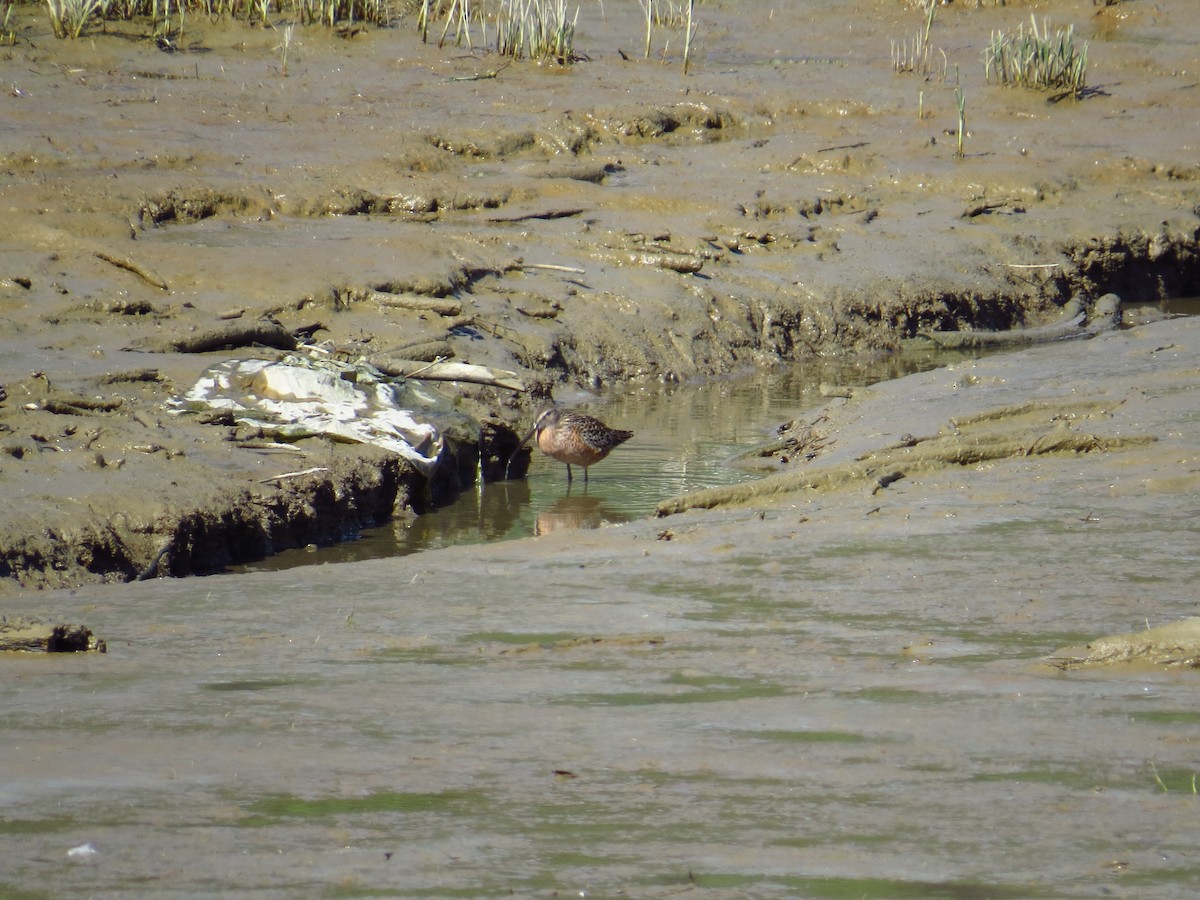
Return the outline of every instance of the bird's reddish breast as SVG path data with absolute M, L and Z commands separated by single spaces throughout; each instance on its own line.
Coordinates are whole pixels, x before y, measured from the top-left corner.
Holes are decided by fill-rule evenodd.
M 610 448 L 597 445 L 585 422 L 579 417 L 564 417 L 555 424 L 539 431 L 536 439 L 538 447 L 542 452 L 564 463 L 586 467 L 597 462 L 605 456 Z

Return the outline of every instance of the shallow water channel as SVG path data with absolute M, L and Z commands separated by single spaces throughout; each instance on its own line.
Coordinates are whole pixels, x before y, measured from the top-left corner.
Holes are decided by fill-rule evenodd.
M 636 436 L 592 469 L 586 484 L 577 468 L 575 481 L 568 485 L 565 466 L 534 450 L 527 478 L 480 485 L 466 491 L 455 502 L 418 517 L 367 530 L 353 540 L 332 546 L 289 551 L 236 569 L 239 573 L 270 571 L 296 566 L 384 558 L 441 547 L 542 535 L 565 528 L 596 528 L 650 516 L 661 499 L 703 489 L 761 477 L 764 470 L 736 458 L 771 440 L 779 426 L 816 410 L 826 401 L 820 386 L 855 387 L 977 357 L 976 352 L 927 351 L 870 359 L 812 361 L 787 368 L 685 384 L 643 384 L 604 398 L 567 394 L 557 398 L 564 406 L 578 406 L 615 427 L 634 431 Z

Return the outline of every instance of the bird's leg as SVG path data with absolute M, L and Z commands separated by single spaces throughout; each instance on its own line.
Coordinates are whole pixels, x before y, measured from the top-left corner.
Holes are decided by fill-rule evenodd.
M 571 483 L 573 477 L 572 474 L 571 465 L 566 463 L 567 467 L 568 479 L 568 483 Z M 586 467 L 585 469 L 585 477 L 586 475 Z
M 588 481 L 588 467 L 584 466 L 584 475 L 585 485 Z

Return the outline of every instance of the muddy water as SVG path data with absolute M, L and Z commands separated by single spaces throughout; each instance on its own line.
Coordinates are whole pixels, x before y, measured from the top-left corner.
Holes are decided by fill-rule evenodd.
M 763 473 L 734 458 L 771 440 L 777 427 L 827 403 L 821 386 L 857 387 L 987 355 L 982 351 L 916 351 L 889 356 L 811 361 L 791 367 L 737 377 L 671 385 L 651 384 L 631 387 L 619 395 L 603 398 L 566 390 L 558 399 L 569 406 L 579 403 L 614 426 L 635 431 L 635 437 L 594 469 L 588 483 L 567 483 L 563 465 L 535 451 L 527 479 L 487 485 L 466 492 L 454 503 L 419 517 L 364 531 L 358 538 L 333 546 L 290 551 L 234 570 L 240 572 L 265 572 L 306 565 L 348 562 L 389 557 L 436 548 L 541 535 L 565 528 L 597 528 L 651 515 L 662 498 L 758 478 Z M 1157 315 L 1200 315 L 1200 298 L 1176 298 L 1167 302 L 1130 306 L 1130 320 Z
M 1061 673 L 1039 662 L 1060 647 L 1102 634 L 1194 615 L 1198 496 L 1194 484 L 1193 392 L 1169 388 L 1183 405 L 1160 443 L 1172 479 L 1143 472 L 1151 457 L 1044 459 L 905 480 L 880 496 L 853 491 L 752 511 L 694 514 L 356 563 L 38 595 L 28 606 L 88 624 L 109 642 L 107 656 L 0 658 L 4 776 L 0 784 L 0 892 L 7 896 L 405 896 L 1004 897 L 1190 897 L 1199 885 L 1196 779 L 1200 742 L 1194 673 L 1133 670 Z M 1194 362 L 1195 328 L 1162 322 L 1125 341 L 1120 335 L 979 364 L 938 378 L 1021 389 L 1021 377 L 1070 392 L 1063 373 L 1079 372 L 1079 390 L 1104 392 L 1101 371 L 1137 366 L 1136 397 L 1153 398 L 1166 389 L 1148 360 L 1172 354 L 1184 375 Z
M 784 369 L 682 384 L 633 386 L 619 395 L 603 398 L 567 390 L 557 399 L 569 405 L 580 405 L 616 427 L 633 430 L 636 437 L 594 468 L 586 485 L 576 469 L 577 481 L 567 484 L 565 466 L 535 451 L 527 479 L 485 485 L 466 492 L 454 503 L 423 516 L 364 531 L 357 539 L 333 546 L 291 551 L 234 570 L 240 572 L 273 571 L 294 566 L 383 558 L 441 547 L 539 535 L 566 528 L 597 528 L 651 515 L 662 498 L 760 477 L 762 471 L 734 462 L 734 457 L 770 440 L 780 425 L 822 405 L 821 385 L 853 388 L 969 358 L 978 354 L 942 351 L 885 357 L 814 361 Z
M 5 766 L 0 891 L 9 896 L 464 896 L 947 897 L 1186 896 L 1195 886 L 1200 821 L 1192 788 L 1200 730 L 1193 678 L 1159 673 L 1061 676 L 1032 661 L 1119 617 L 1116 594 L 1153 590 L 1184 604 L 1195 527 L 1176 515 L 1132 523 L 1091 499 L 1042 514 L 1014 515 L 1010 506 L 969 524 L 944 516 L 895 532 L 857 534 L 865 509 L 844 507 L 815 530 L 804 515 L 775 511 L 744 547 L 746 512 L 670 522 L 677 539 L 656 541 L 657 522 L 478 548 L 459 547 L 391 560 L 82 592 L 51 604 L 87 621 L 109 640 L 107 657 L 0 659 Z M 1156 546 L 1157 574 L 1129 581 L 1128 553 Z M 999 587 L 1001 561 L 1020 555 L 1023 571 Z

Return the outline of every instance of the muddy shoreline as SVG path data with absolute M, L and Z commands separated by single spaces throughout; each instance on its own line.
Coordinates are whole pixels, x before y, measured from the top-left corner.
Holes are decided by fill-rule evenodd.
M 1074 103 L 985 84 L 977 50 L 992 29 L 1013 27 L 1026 9 L 947 7 L 934 35 L 959 71 L 971 112 L 965 159 L 953 157 L 950 80 L 893 74 L 887 44 L 916 25 L 904 3 L 856 0 L 814 21 L 708 3 L 698 66 L 684 79 L 670 58 L 631 62 L 616 52 L 637 35 L 634 3 L 580 26 L 590 60 L 565 71 L 515 64 L 492 79 L 455 80 L 494 68 L 494 60 L 422 44 L 408 22 L 343 38 L 308 28 L 286 78 L 276 68 L 274 30 L 196 21 L 180 53 L 160 53 L 134 25 L 112 25 L 79 41 L 54 41 L 41 8 L 17 8 L 13 43 L 0 56 L 6 127 L 0 131 L 4 236 L 0 244 L 0 381 L 7 397 L 0 404 L 0 592 L 209 571 L 298 545 L 335 540 L 396 515 L 418 513 L 475 477 L 477 445 L 457 439 L 453 462 L 432 486 L 385 452 L 315 438 L 267 451 L 244 426 L 173 415 L 168 405 L 217 359 L 284 353 L 271 336 L 356 358 L 386 351 L 413 360 L 445 358 L 520 373 L 528 392 L 465 384 L 442 386 L 449 401 L 484 425 L 485 470 L 503 457 L 534 404 L 567 385 L 604 393 L 640 379 L 685 380 L 837 353 L 890 353 L 921 332 L 1034 327 L 1056 320 L 1072 297 L 1088 303 L 1112 291 L 1128 302 L 1200 293 L 1200 167 L 1194 162 L 1200 107 L 1193 71 L 1200 13 L 1187 4 L 1053 2 L 1037 6 L 1091 41 L 1093 93 Z M 835 50 L 821 66 L 805 62 L 812 47 Z
M 1197 748 L 1195 551 L 1200 490 L 1200 434 L 1195 382 L 1200 320 L 1190 317 L 958 364 L 881 383 L 828 403 L 833 442 L 817 468 L 831 469 L 956 427 L 968 438 L 987 426 L 1154 439 L 1148 443 L 925 467 L 918 441 L 899 481 L 777 493 L 746 508 L 709 509 L 533 538 L 301 569 L 25 593 L 5 601 L 6 615 L 87 623 L 108 653 L 0 654 L 8 759 L 5 887 L 12 893 L 212 896 L 358 894 L 433 897 L 570 895 L 721 898 L 815 896 L 1087 897 L 1125 895 L 1167 900 L 1195 893 Z

